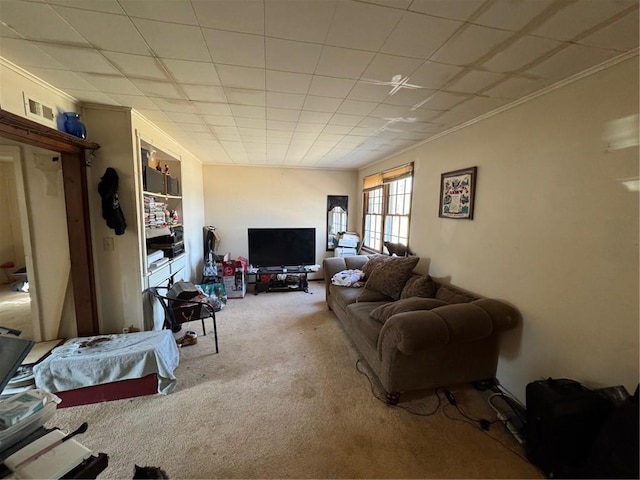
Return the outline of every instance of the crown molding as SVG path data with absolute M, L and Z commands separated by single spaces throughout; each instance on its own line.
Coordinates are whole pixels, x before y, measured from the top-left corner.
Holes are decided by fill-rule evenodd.
M 76 98 L 48 83 L 24 69 L 4 58 L 0 56 L 0 65 L 7 68 L 24 77 L 34 83 L 69 101 L 79 105 L 81 102 Z

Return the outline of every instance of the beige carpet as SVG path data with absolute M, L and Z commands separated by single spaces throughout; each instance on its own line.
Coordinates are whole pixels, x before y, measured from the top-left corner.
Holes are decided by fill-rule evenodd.
M 12 283 L 7 284 L 0 284 L 0 326 L 16 329 L 22 332 L 20 337 L 24 339 L 33 339 L 33 331 L 31 315 L 31 308 L 30 295 L 28 292 L 14 291 L 12 287 Z
M 181 349 L 181 362 L 176 372 L 179 387 L 172 393 L 58 410 L 48 425 L 72 430 L 87 420 L 90 430 L 78 439 L 90 448 L 110 455 L 110 465 L 98 478 L 131 478 L 135 464 L 161 466 L 174 478 L 542 478 L 537 469 L 521 458 L 522 450 L 498 422 L 487 432 L 463 422 L 452 406 L 443 406 L 432 416 L 421 417 L 386 405 L 373 396 L 368 379 L 355 369 L 358 356 L 325 303 L 322 283 L 311 281 L 310 292 L 272 292 L 231 300 L 218 317 L 220 353 L 215 355 L 211 333 L 203 338 L 200 323 L 186 324 L 200 335 L 198 344 Z M 471 416 L 495 418 L 482 395 L 467 386 L 451 387 L 459 402 Z M 438 405 L 434 394 L 406 405 L 425 414 Z

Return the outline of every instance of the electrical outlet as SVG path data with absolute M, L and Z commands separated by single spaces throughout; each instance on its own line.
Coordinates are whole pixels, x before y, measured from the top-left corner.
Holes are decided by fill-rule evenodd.
M 113 251 L 114 249 L 114 241 L 113 237 L 104 237 L 103 240 L 103 250 L 106 251 Z

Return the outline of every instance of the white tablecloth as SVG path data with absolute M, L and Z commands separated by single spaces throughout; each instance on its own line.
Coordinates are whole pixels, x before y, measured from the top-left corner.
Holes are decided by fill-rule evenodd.
M 162 330 L 124 334 L 75 338 L 54 349 L 46 359 L 34 366 L 34 375 L 37 388 L 54 393 L 129 379 L 141 378 L 154 372 L 158 378 L 158 393 L 168 394 L 175 388 L 176 378 L 173 373 L 179 362 L 179 354 L 176 342 L 170 330 Z

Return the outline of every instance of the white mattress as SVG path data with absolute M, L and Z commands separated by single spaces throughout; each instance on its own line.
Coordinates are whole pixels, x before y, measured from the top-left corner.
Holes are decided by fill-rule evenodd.
M 154 372 L 158 378 L 158 393 L 167 394 L 175 389 L 176 381 L 174 371 L 179 363 L 179 353 L 175 339 L 170 330 L 161 330 L 123 334 L 75 338 L 54 349 L 48 357 L 33 368 L 36 386 L 45 391 L 54 393 L 129 379 L 141 378 Z

